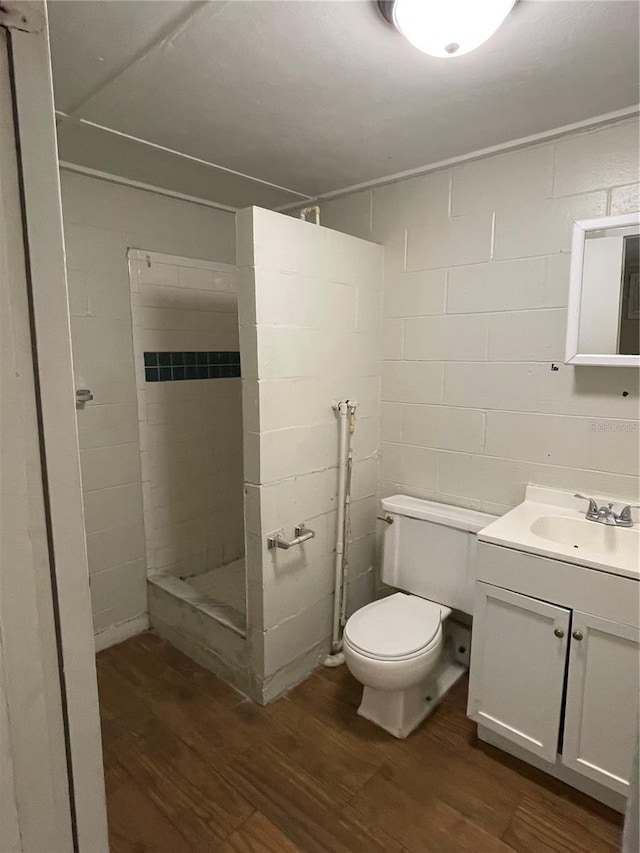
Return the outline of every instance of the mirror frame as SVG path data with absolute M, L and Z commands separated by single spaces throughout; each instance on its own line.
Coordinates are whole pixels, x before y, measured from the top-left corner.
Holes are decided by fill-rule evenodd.
M 599 366 L 640 366 L 640 355 L 597 354 L 579 353 L 579 330 L 582 293 L 582 279 L 585 241 L 587 232 L 609 228 L 638 226 L 640 233 L 640 212 L 575 221 L 573 226 L 568 309 L 565 360 L 565 364 Z

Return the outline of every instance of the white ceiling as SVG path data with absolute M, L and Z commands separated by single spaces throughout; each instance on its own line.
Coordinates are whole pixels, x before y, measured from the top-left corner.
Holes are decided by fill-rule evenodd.
M 234 0 L 204 3 L 145 0 L 51 0 L 49 8 L 56 105 L 64 115 L 59 126 L 61 160 L 240 207 L 250 203 L 277 206 L 398 173 L 629 107 L 638 103 L 639 7 L 633 0 L 520 0 L 497 34 L 477 51 L 451 60 L 433 59 L 418 52 L 381 18 L 372 0 Z M 99 128 L 107 128 L 198 159 L 192 161 Z

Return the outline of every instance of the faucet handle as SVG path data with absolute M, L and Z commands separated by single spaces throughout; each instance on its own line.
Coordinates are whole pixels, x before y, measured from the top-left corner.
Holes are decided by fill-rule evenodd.
M 587 516 L 597 516 L 598 512 L 598 503 L 592 498 L 577 493 L 573 496 L 579 499 L 587 500 L 589 502 L 589 506 L 587 512 Z
M 631 510 L 634 509 L 640 509 L 640 506 L 636 505 L 625 505 L 619 515 L 619 520 L 624 521 L 632 521 L 632 517 Z

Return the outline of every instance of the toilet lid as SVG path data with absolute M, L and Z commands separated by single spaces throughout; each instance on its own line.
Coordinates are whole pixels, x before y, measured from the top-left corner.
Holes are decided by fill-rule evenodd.
M 376 658 L 387 659 L 405 657 L 416 653 L 430 644 L 439 631 L 442 618 L 441 607 L 436 603 L 411 595 L 397 593 L 386 598 L 373 602 L 357 611 L 349 618 L 345 627 L 345 637 L 351 645 Z

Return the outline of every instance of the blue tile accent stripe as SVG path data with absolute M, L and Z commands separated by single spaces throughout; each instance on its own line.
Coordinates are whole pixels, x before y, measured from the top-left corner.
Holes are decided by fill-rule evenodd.
M 206 352 L 144 352 L 145 379 L 147 382 L 207 379 L 239 378 L 241 374 L 240 351 L 210 351 Z

